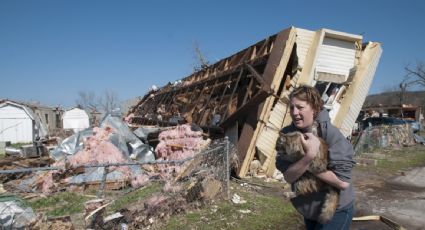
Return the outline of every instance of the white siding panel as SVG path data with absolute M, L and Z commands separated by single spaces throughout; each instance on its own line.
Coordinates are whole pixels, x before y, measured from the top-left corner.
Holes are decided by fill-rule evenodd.
M 355 64 L 355 56 L 356 52 L 355 47 L 355 43 L 353 42 L 344 41 L 332 38 L 325 37 L 321 46 L 318 57 L 317 61 L 316 70 L 318 72 L 322 72 L 343 75 L 346 77 L 348 77 L 351 68 L 353 68 Z
M 272 126 L 278 129 L 282 128 L 283 120 L 284 116 L 286 113 L 286 104 L 282 103 L 283 102 L 278 101 L 273 109 L 272 113 L 270 115 L 269 121 Z
M 296 37 L 297 51 L 296 51 L 298 58 L 298 62 L 299 66 L 303 67 L 304 65 L 305 60 L 309 50 L 311 47 L 315 34 L 315 33 L 316 32 L 303 29 L 301 29 L 297 28 L 297 39 Z
M 367 96 L 379 62 L 382 51 L 381 47 L 379 45 L 378 49 L 379 49 L 373 57 L 371 57 L 370 61 L 367 67 L 364 78 L 361 82 L 361 86 L 356 90 L 356 94 L 354 96 L 353 102 L 351 105 L 348 113 L 341 125 L 340 129 L 344 136 L 350 135 L 353 126 L 362 107 L 366 97 Z

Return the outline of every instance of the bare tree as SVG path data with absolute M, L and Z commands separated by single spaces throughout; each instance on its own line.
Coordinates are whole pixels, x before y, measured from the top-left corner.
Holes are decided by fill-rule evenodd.
M 103 112 L 108 113 L 112 112 L 113 109 L 119 108 L 120 105 L 119 100 L 118 94 L 115 91 L 111 90 L 105 90 L 103 93 L 102 97 L 99 97 L 98 102 L 99 100 L 99 105 Z
M 413 68 L 408 65 L 406 66 L 405 67 L 406 74 L 402 83 L 403 84 L 407 87 L 412 86 L 420 86 L 421 88 L 425 88 L 425 63 L 419 60 Z
M 206 68 L 209 66 L 209 63 L 202 53 L 199 47 L 199 44 L 195 41 L 193 45 L 194 51 L 194 56 L 197 61 L 197 64 L 194 65 L 194 70 L 195 72 Z
M 94 92 L 92 91 L 79 91 L 78 93 L 78 97 L 76 101 L 77 106 L 87 111 L 91 111 L 93 110 L 97 111 L 99 106 L 97 100 L 98 102 L 98 100 Z
M 95 112 L 100 112 L 109 113 L 114 109 L 119 107 L 120 106 L 118 94 L 115 91 L 111 90 L 105 90 L 102 95 L 98 96 L 93 92 L 91 91 L 79 91 L 78 94 L 78 99 L 76 100 L 76 104 L 81 108 L 85 110 L 90 113 Z

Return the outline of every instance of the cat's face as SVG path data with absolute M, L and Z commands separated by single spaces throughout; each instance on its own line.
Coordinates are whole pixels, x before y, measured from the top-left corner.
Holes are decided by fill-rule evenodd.
M 305 155 L 302 144 L 301 139 L 303 134 L 300 132 L 297 131 L 289 133 L 286 134 L 280 133 L 279 140 L 280 141 L 279 145 L 281 145 L 282 154 L 287 155 L 285 156 L 293 160 L 297 160 L 301 158 Z

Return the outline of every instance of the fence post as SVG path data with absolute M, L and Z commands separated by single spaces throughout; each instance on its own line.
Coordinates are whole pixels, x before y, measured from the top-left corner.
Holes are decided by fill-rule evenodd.
M 99 190 L 97 196 L 98 198 L 102 198 L 104 194 L 104 190 L 106 181 L 107 175 L 109 171 L 109 166 L 102 167 L 104 168 L 103 176 L 102 174 L 102 179 Z
M 229 145 L 229 140 L 228 136 L 225 136 L 225 140 L 226 148 L 225 146 L 226 156 L 226 165 L 225 163 L 226 171 L 226 181 L 227 197 L 230 201 L 230 175 L 229 152 L 230 152 Z

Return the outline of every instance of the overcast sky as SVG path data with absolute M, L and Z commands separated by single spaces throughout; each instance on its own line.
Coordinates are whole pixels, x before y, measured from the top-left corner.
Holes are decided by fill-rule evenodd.
M 7 98 L 15 100 L 38 101 L 46 105 L 70 107 L 74 105 L 80 91 L 92 91 L 99 95 L 106 90 L 115 91 L 122 100 L 144 95 L 151 85 L 161 86 L 170 81 L 178 80 L 191 74 L 196 60 L 194 56 L 194 42 L 198 44 L 205 57 L 211 62 L 215 62 L 251 45 L 290 26 L 314 30 L 325 28 L 351 33 L 363 35 L 365 41 L 377 41 L 382 43 L 383 53 L 370 92 L 377 93 L 398 85 L 405 73 L 403 66 L 425 60 L 425 1 L 340 1 L 251 1 L 247 0 L 233 1 L 229 0 L 223 1 L 158 1 L 58 0 L 42 1 L 32 0 L 0 0 L 0 98 Z

